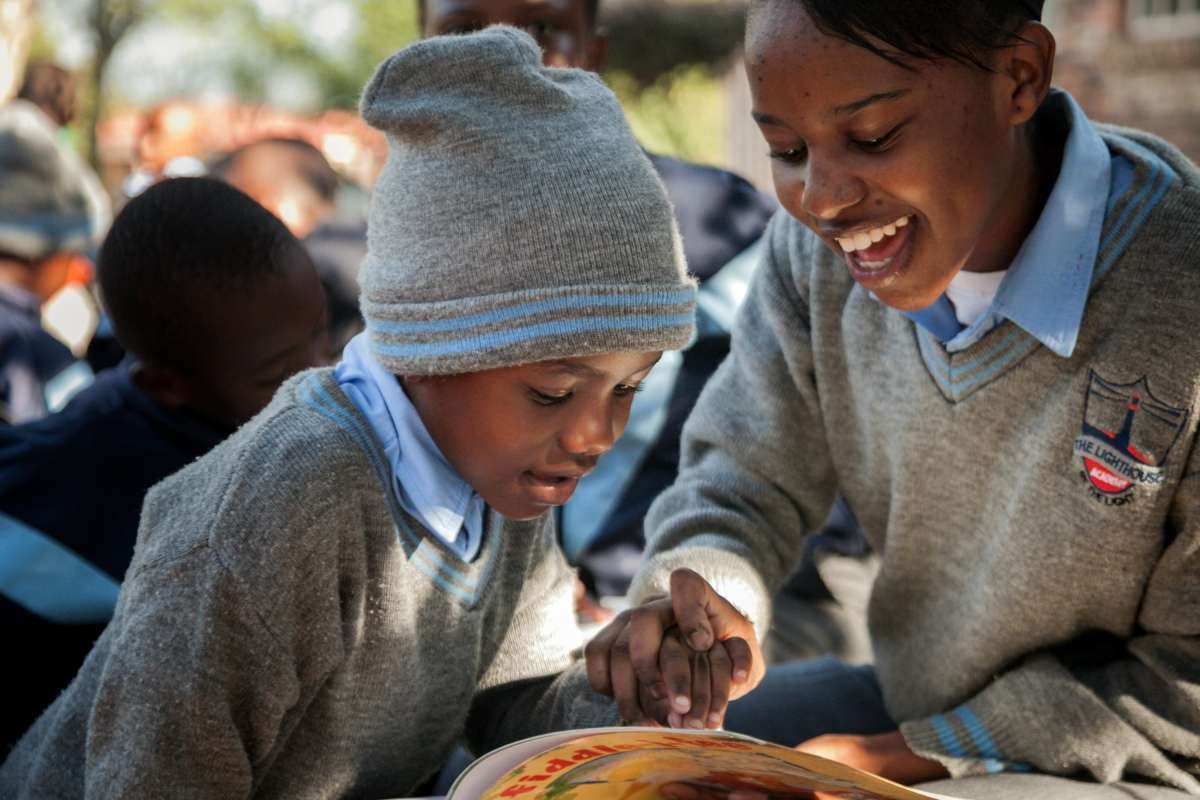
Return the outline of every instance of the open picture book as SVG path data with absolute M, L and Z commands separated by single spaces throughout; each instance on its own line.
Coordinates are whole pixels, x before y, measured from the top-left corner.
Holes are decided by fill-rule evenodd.
M 613 727 L 560 732 L 526 739 L 488 753 L 471 764 L 452 786 L 446 800 L 600 800 L 717 800 L 721 798 L 851 800 L 921 800 L 940 796 L 921 792 L 839 763 L 734 733 L 637 727 Z

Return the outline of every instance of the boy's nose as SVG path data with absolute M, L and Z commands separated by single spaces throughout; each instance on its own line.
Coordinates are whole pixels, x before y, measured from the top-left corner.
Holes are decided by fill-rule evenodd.
M 834 165 L 810 159 L 804 180 L 798 188 L 800 195 L 800 204 L 805 213 L 820 220 L 829 221 L 837 218 L 844 210 L 857 204 L 863 200 L 866 194 L 866 186 L 860 179 Z
M 596 412 L 581 415 L 573 420 L 561 433 L 560 442 L 564 451 L 573 456 L 596 458 L 611 449 L 619 433 L 614 416 L 608 412 Z

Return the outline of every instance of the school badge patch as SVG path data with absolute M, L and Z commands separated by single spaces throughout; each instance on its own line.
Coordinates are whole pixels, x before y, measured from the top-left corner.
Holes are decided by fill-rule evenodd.
M 1188 410 L 1170 405 L 1152 395 L 1145 375 L 1133 383 L 1119 384 L 1106 380 L 1089 370 L 1089 384 L 1085 400 L 1082 430 L 1074 445 L 1075 455 L 1081 468 L 1081 474 L 1095 500 L 1111 506 L 1122 506 L 1132 501 L 1138 486 L 1153 491 L 1163 483 L 1162 466 L 1187 422 Z

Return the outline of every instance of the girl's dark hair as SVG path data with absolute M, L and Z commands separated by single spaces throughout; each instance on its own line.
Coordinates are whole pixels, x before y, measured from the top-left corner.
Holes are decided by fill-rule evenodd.
M 1013 41 L 1020 24 L 1030 20 L 1040 20 L 1044 0 L 928 0 L 899 3 L 892 0 L 800 0 L 818 28 L 823 32 L 864 48 L 900 66 L 909 67 L 905 60 L 925 60 L 948 59 L 989 71 L 987 56 L 990 52 Z

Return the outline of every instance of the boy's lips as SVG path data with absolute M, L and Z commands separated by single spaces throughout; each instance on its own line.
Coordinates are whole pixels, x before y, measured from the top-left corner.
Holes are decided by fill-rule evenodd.
M 520 481 L 533 500 L 540 505 L 557 506 L 565 504 L 573 494 L 581 478 L 588 473 L 584 471 L 567 473 L 563 472 L 546 472 L 530 470 L 522 473 Z

